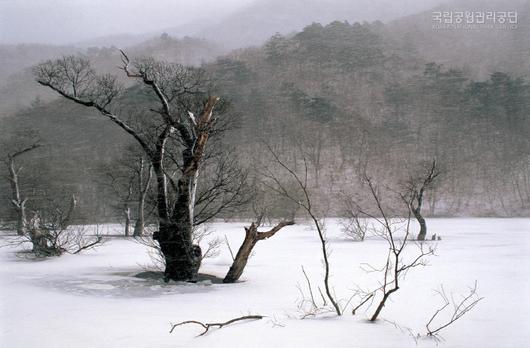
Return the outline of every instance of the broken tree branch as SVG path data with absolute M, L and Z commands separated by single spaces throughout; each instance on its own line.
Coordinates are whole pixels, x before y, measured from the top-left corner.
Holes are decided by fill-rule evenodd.
M 188 324 L 196 324 L 202 326 L 205 330 L 200 334 L 197 337 L 205 335 L 211 327 L 218 327 L 219 329 L 230 324 L 240 321 L 251 320 L 259 320 L 264 318 L 264 316 L 258 315 L 247 315 L 249 316 L 244 316 L 232 319 L 225 322 L 219 323 L 204 323 L 194 320 L 184 321 L 176 324 L 172 324 L 170 331 L 171 334 L 176 327 Z
M 258 223 L 253 222 L 249 228 L 245 227 L 245 238 L 237 253 L 233 263 L 223 281 L 225 283 L 234 283 L 239 279 L 243 272 L 253 249 L 258 241 L 270 238 L 284 227 L 294 224 L 294 221 L 282 221 L 280 222 L 270 230 L 266 232 L 258 232 L 259 220 L 258 218 Z

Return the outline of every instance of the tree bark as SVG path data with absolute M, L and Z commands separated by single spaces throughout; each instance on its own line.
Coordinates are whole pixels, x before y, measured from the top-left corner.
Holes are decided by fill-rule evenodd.
M 191 177 L 187 176 L 183 176 L 178 181 L 178 195 L 173 209 L 173 213 L 166 224 L 160 226 L 160 234 L 158 238 L 159 243 L 166 262 L 165 276 L 166 280 L 172 279 L 178 281 L 196 281 L 197 279 L 202 253 L 200 247 L 192 244 L 192 234 L 193 224 L 190 218 L 189 205 L 190 207 L 190 185 Z
M 421 213 L 420 209 L 412 209 L 413 213 L 420 226 L 420 230 L 417 237 L 417 240 L 422 241 L 426 240 L 427 231 L 427 227 L 426 222 L 424 218 L 421 214 Z
M 289 225 L 293 225 L 294 221 L 283 221 L 267 232 L 258 232 L 258 227 L 259 225 L 253 222 L 249 228 L 245 227 L 245 238 L 227 274 L 223 280 L 224 283 L 233 283 L 237 281 L 242 274 L 254 247 L 258 241 L 272 237 L 276 233 L 284 227 Z
M 160 231 L 152 237 L 158 241 L 166 262 L 165 277 L 166 281 L 172 280 L 179 281 L 196 281 L 202 257 L 201 247 L 192 243 L 193 220 L 192 213 L 195 204 L 193 192 L 197 173 L 201 162 L 212 127 L 212 115 L 213 109 L 219 98 L 210 96 L 199 118 L 194 121 L 194 136 L 190 136 L 190 132 L 180 125 L 176 128 L 181 134 L 185 147 L 182 153 L 183 164 L 182 173 L 176 184 L 177 196 L 170 213 L 167 196 L 167 180 L 164 170 L 164 144 L 173 127 L 168 128 L 160 137 L 155 155 L 152 159 L 152 163 L 157 179 L 157 203 L 159 215 Z M 166 134 L 166 138 L 162 137 Z

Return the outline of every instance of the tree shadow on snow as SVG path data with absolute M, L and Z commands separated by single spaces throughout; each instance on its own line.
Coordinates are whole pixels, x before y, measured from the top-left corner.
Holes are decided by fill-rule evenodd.
M 64 275 L 35 279 L 31 282 L 39 286 L 50 288 L 53 290 L 81 296 L 91 296 L 109 298 L 114 298 L 157 297 L 177 294 L 196 293 L 201 293 L 215 290 L 212 285 L 222 283 L 222 279 L 212 275 L 200 274 L 197 283 L 179 282 L 171 281 L 167 283 L 164 281 L 162 272 L 145 271 L 140 273 L 136 272 L 122 272 L 81 274 L 68 277 Z

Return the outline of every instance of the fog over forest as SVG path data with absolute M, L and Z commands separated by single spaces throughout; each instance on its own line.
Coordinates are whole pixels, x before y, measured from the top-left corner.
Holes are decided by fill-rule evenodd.
M 433 190 L 429 195 L 430 214 L 441 216 L 518 216 L 528 214 L 530 191 L 528 172 L 527 76 L 530 66 L 525 54 L 529 52 L 528 5 L 523 1 L 503 2 L 459 1 L 442 4 L 437 1 L 314 1 L 232 1 L 214 4 L 159 1 L 155 3 L 116 2 L 2 1 L 2 45 L 0 49 L 0 109 L 5 128 L 3 138 L 28 127 L 38 131 L 46 146 L 23 159 L 34 164 L 26 170 L 29 177 L 34 169 L 41 177 L 25 189 L 55 195 L 55 186 L 78 192 L 86 215 L 114 221 L 113 206 L 120 205 L 101 181 L 101 167 L 120 160 L 130 141 L 123 132 L 89 110 L 57 99 L 57 95 L 36 84 L 31 66 L 47 59 L 73 54 L 87 57 L 99 72 L 112 74 L 128 86 L 130 82 L 119 72 L 120 48 L 133 58 L 149 56 L 171 62 L 203 67 L 213 79 L 219 91 L 230 104 L 231 134 L 224 141 L 244 171 L 256 171 L 263 147 L 256 137 L 265 135 L 286 156 L 300 146 L 313 167 L 311 179 L 316 194 L 329 201 L 329 192 L 356 191 L 361 164 L 381 173 L 381 179 L 399 184 L 419 165 L 436 157 L 446 172 L 439 191 Z M 500 8 L 518 11 L 518 29 L 436 30 L 432 28 L 432 11 L 450 8 L 470 8 L 493 10 Z M 324 202 L 330 215 L 340 215 L 341 207 Z M 242 207 L 230 214 L 244 215 L 246 210 Z M 4 197 L 10 197 L 8 186 L 3 185 Z M 12 210 L 6 205 L 3 215 Z

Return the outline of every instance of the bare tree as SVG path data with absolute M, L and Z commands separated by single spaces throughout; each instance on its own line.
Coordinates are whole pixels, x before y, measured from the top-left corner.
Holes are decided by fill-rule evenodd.
M 123 89 L 118 83 L 116 77 L 109 75 L 97 75 L 86 59 L 71 56 L 38 65 L 35 70 L 38 83 L 55 91 L 67 99 L 84 106 L 95 109 L 134 138 L 144 151 L 153 168 L 157 184 L 157 206 L 159 229 L 153 236 L 159 243 L 166 262 L 165 279 L 193 281 L 197 278 L 201 255 L 200 247 L 193 244 L 192 237 L 195 201 L 200 165 L 205 153 L 207 143 L 217 118 L 212 111 L 220 99 L 215 96 L 208 96 L 208 85 L 202 70 L 147 59 L 138 61 L 132 65 L 127 55 L 122 51 L 122 69 L 127 77 L 137 82 L 147 93 L 150 99 L 141 106 L 145 110 L 141 115 L 144 122 L 142 127 L 135 126 L 126 107 L 139 109 L 131 100 L 125 98 Z M 166 156 L 169 142 L 179 145 L 181 149 L 177 176 L 170 175 Z
M 134 182 L 135 178 L 131 172 L 119 170 L 116 165 L 111 166 L 106 164 L 103 169 L 105 179 L 105 186 L 109 186 L 119 202 L 113 207 L 118 211 L 120 216 L 124 217 L 124 234 L 126 237 L 130 235 L 131 217 L 131 209 L 130 204 L 132 199 Z
M 32 244 L 32 251 L 35 256 L 39 257 L 58 256 L 64 253 L 76 254 L 84 250 L 87 250 L 95 247 L 103 242 L 102 236 L 96 231 L 91 236 L 85 226 L 71 226 L 73 215 L 77 205 L 77 202 L 73 194 L 68 203 L 58 202 L 55 200 L 49 199 L 42 212 L 34 211 L 32 216 L 28 223 L 28 233 L 23 238 Z
M 17 215 L 17 234 L 21 236 L 26 234 L 28 230 L 28 224 L 26 208 L 27 198 L 22 196 L 20 181 L 20 173 L 23 168 L 17 164 L 17 160 L 22 156 L 42 146 L 41 142 L 37 135 L 33 132 L 29 131 L 17 135 L 17 140 L 12 139 L 13 141 L 9 144 L 2 144 L 7 150 L 3 159 L 8 171 L 8 181 L 10 182 L 11 192 L 11 203 Z M 23 141 L 17 141 L 21 139 Z
M 131 205 L 135 204 L 136 220 L 133 235 L 135 237 L 142 236 L 144 232 L 146 201 L 152 181 L 152 167 L 146 159 L 144 154 L 138 151 L 136 146 L 130 146 L 125 150 L 123 158 L 113 162 L 112 165 L 104 165 L 101 169 L 104 175 L 103 185 L 109 187 L 115 196 L 119 201 L 116 208 L 125 220 L 125 226 L 124 235 L 129 237 L 133 219 Z
M 340 308 L 332 293 L 329 283 L 330 272 L 329 255 L 325 233 L 322 223 L 318 217 L 314 207 L 313 206 L 308 187 L 308 171 L 307 162 L 302 154 L 304 169 L 303 176 L 299 175 L 292 169 L 284 163 L 271 147 L 267 145 L 270 152 L 274 160 L 280 167 L 284 171 L 294 180 L 295 186 L 301 194 L 301 198 L 295 193 L 291 192 L 285 184 L 278 177 L 271 173 L 266 173 L 262 174 L 270 181 L 263 184 L 271 190 L 293 202 L 303 209 L 310 218 L 312 223 L 316 228 L 321 245 L 322 254 L 325 272 L 324 277 L 324 284 L 326 295 L 331 303 L 337 315 L 341 315 L 342 313 Z
M 137 177 L 137 185 L 138 199 L 137 216 L 133 236 L 136 237 L 142 236 L 144 234 L 145 224 L 145 210 L 147 194 L 148 194 L 152 179 L 152 166 L 146 163 L 144 156 L 138 156 Z
M 423 241 L 426 239 L 427 231 L 426 221 L 421 212 L 424 198 L 426 191 L 431 190 L 434 188 L 435 181 L 441 173 L 437 168 L 436 160 L 433 160 L 430 166 L 426 167 L 421 173 L 415 176 L 411 176 L 404 184 L 405 194 L 410 204 L 411 211 L 421 227 L 416 240 Z
M 237 281 L 242 274 L 254 247 L 258 241 L 267 239 L 273 236 L 285 226 L 293 225 L 295 221 L 282 221 L 267 232 L 259 232 L 258 229 L 261 226 L 264 215 L 263 213 L 257 217 L 255 222 L 252 222 L 250 226 L 245 228 L 245 238 L 234 259 L 233 263 L 228 272 L 223 280 L 224 283 L 233 283 Z
M 376 206 L 376 213 L 374 214 L 361 210 L 361 213 L 375 221 L 380 227 L 378 234 L 388 242 L 388 254 L 384 265 L 382 269 L 377 269 L 369 265 L 368 271 L 381 271 L 383 274 L 383 279 L 379 288 L 372 292 L 372 294 L 381 293 L 381 297 L 375 311 L 369 321 L 376 321 L 391 295 L 399 290 L 400 286 L 400 281 L 410 269 L 420 266 L 426 265 L 426 257 L 435 253 L 432 247 L 425 249 L 424 244 L 418 244 L 418 252 L 411 257 L 405 258 L 405 251 L 411 241 L 410 230 L 411 212 L 410 201 L 407 201 L 403 195 L 399 194 L 399 198 L 406 204 L 407 217 L 391 216 L 388 210 L 384 205 L 382 196 L 378 187 L 373 183 L 372 179 L 365 174 L 364 178 L 370 194 Z
M 329 307 L 326 299 L 319 285 L 316 288 L 319 296 L 315 295 L 316 292 L 312 283 L 303 266 L 301 266 L 302 272 L 305 280 L 306 290 L 304 292 L 304 288 L 301 284 L 296 284 L 300 294 L 300 299 L 297 304 L 299 311 L 301 311 L 301 319 L 312 317 L 325 313 L 333 312 L 336 310 Z M 347 306 L 349 303 L 341 309 L 341 313 Z
M 355 241 L 364 241 L 369 229 L 368 221 L 360 216 L 362 215 L 357 204 L 350 197 L 344 198 L 343 205 L 344 207 L 343 212 L 346 218 L 342 222 L 342 231 L 346 237 L 353 239 Z
M 438 338 L 440 332 L 457 321 L 466 314 L 470 312 L 483 298 L 478 295 L 477 290 L 477 283 L 476 280 L 474 286 L 469 288 L 469 293 L 461 298 L 459 301 L 455 299 L 453 295 L 450 296 L 451 302 L 442 285 L 436 293 L 443 299 L 443 305 L 437 309 L 426 324 L 427 336 Z M 441 314 L 448 311 L 451 314 L 444 320 L 440 320 Z M 431 326 L 438 320 L 439 322 L 435 327 Z M 452 308 L 449 307 L 452 303 Z

